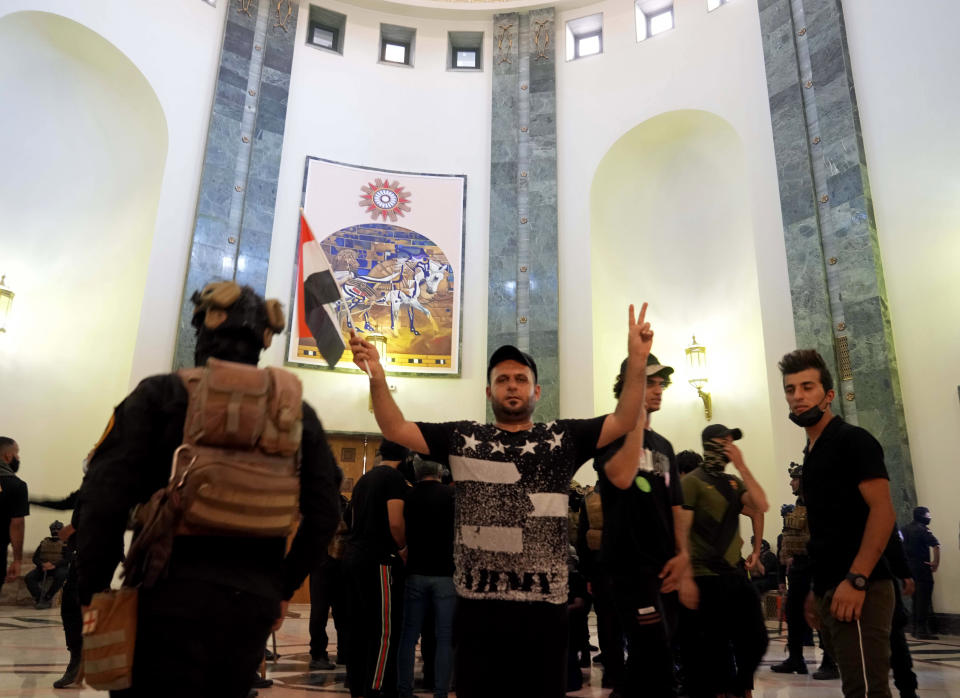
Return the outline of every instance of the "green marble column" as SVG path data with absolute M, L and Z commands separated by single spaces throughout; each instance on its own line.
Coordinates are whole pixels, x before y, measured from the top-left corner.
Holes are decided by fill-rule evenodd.
M 816 348 L 830 364 L 838 386 L 833 409 L 871 432 L 882 444 L 891 480 L 891 491 L 900 522 L 910 521 L 916 495 L 887 299 L 842 9 L 839 0 L 759 0 L 762 33 L 794 318 L 798 348 Z

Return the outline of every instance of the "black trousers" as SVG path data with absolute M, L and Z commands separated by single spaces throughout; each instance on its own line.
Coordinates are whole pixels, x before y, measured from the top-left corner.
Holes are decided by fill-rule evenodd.
M 567 684 L 566 661 L 568 626 L 566 605 L 537 602 L 519 602 L 496 600 L 476 600 L 459 598 L 454 624 L 456 695 L 462 698 L 564 698 Z
M 918 686 L 916 674 L 914 673 L 912 659 L 905 634 L 905 630 L 908 620 L 908 615 L 904 606 L 899 581 L 894 581 L 895 595 L 895 606 L 892 618 L 890 639 L 891 651 L 890 662 L 895 685 L 901 695 L 907 696 L 915 693 Z
M 348 647 L 347 663 L 351 694 L 355 696 L 397 696 L 397 656 L 402 626 L 403 588 L 401 564 L 399 560 L 384 564 L 349 554 L 342 560 L 348 598 L 350 636 Z
M 153 589 L 140 591 L 137 634 L 133 672 L 133 686 L 129 689 L 110 692 L 116 698 L 246 698 L 258 670 L 269 631 L 279 614 L 279 602 L 228 587 L 206 582 L 178 580 L 159 584 Z
M 599 571 L 594 576 L 592 584 L 594 607 L 597 618 L 598 643 L 603 661 L 605 684 L 611 686 L 623 686 L 625 672 L 624 653 L 624 635 L 613 594 L 613 586 L 610 576 L 604 571 Z
M 68 573 L 61 598 L 61 618 L 64 631 L 66 646 L 72 655 L 82 652 L 82 627 L 83 623 L 76 569 L 76 564 L 70 564 Z
M 787 577 L 788 583 L 784 613 L 787 624 L 787 646 L 790 659 L 802 659 L 804 646 L 812 643 L 812 631 L 805 618 L 804 607 L 806 599 L 812 587 L 812 577 L 810 572 L 806 569 L 795 571 L 792 567 Z
M 24 577 L 24 581 L 33 598 L 38 602 L 51 600 L 65 583 L 69 570 L 69 566 L 60 566 L 48 571 L 37 566 Z
M 340 561 L 325 555 L 310 575 L 310 587 L 311 603 L 309 628 L 310 638 L 310 653 L 312 658 L 316 659 L 328 656 L 329 639 L 326 631 L 328 618 L 332 610 L 337 636 L 337 651 L 344 659 L 347 655 L 347 624 L 342 622 L 344 614 L 345 592 Z
M 673 695 L 673 660 L 668 632 L 667 613 L 660 591 L 660 582 L 657 571 L 651 571 L 641 576 L 615 576 L 611 578 L 614 601 L 620 624 L 627 638 L 628 654 L 623 682 L 617 686 L 625 696 L 636 698 L 641 696 L 662 697 Z
M 913 600 L 913 633 L 931 633 L 930 618 L 932 606 L 932 595 L 934 584 L 933 580 L 923 580 L 915 577 L 916 588 Z
M 718 694 L 729 693 L 736 696 L 742 696 L 753 687 L 753 676 L 767 648 L 768 638 L 759 597 L 747 578 L 742 573 L 716 576 L 701 576 L 695 578 L 701 596 L 698 611 L 685 613 L 684 664 L 688 693 L 692 698 L 712 698 Z

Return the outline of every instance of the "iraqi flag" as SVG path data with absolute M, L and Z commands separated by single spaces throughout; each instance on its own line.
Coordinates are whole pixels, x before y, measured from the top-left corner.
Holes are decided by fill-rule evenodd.
M 299 333 L 301 337 L 312 336 L 320 353 L 330 366 L 335 366 L 346 348 L 334 304 L 342 299 L 340 289 L 334 278 L 329 262 L 320 244 L 314 237 L 301 208 L 300 223 L 300 251 L 298 267 L 298 282 L 301 301 L 298 305 L 298 315 Z

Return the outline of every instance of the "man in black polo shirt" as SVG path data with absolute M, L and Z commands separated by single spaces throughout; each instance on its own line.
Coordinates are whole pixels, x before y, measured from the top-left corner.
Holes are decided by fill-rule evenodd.
M 673 690 L 673 666 L 667 627 L 675 614 L 675 596 L 666 603 L 661 595 L 676 592 L 683 578 L 692 579 L 687 543 L 692 513 L 683 507 L 683 492 L 673 448 L 669 441 L 650 428 L 650 415 L 660 409 L 663 391 L 668 385 L 673 368 L 662 365 L 651 353 L 646 366 L 645 420 L 624 439 L 611 444 L 595 462 L 604 515 L 601 554 L 603 573 L 608 579 L 619 621 L 618 626 L 627 635 L 628 651 L 626 674 L 622 676 L 622 650 L 603 646 L 605 674 L 615 681 L 615 695 L 634 696 L 647 695 L 668 696 Z M 614 396 L 620 398 L 627 361 L 624 361 L 614 386 Z
M 637 320 L 630 306 L 628 340 L 628 368 L 623 391 L 615 413 L 601 417 L 534 423 L 531 417 L 540 394 L 536 364 L 530 355 L 509 344 L 498 348 L 489 359 L 487 393 L 496 421 L 492 424 L 464 421 L 433 424 L 407 421 L 391 397 L 375 347 L 355 334 L 350 343 L 356 365 L 369 368 L 371 395 L 376 418 L 384 436 L 451 467 L 455 486 L 456 515 L 454 580 L 459 599 L 454 628 L 457 693 L 460 698 L 499 696 L 558 698 L 566 692 L 566 612 L 568 577 L 568 489 L 572 475 L 582 463 L 604 447 L 635 428 L 642 413 L 644 385 L 643 373 L 653 336 L 645 317 L 645 303 Z M 502 683 L 504 673 L 512 678 L 507 687 Z
M 890 696 L 889 680 L 891 619 L 896 599 L 890 573 L 881 559 L 896 520 L 881 446 L 866 430 L 849 424 L 831 412 L 830 405 L 835 395 L 831 376 L 822 357 L 814 350 L 797 350 L 784 356 L 779 364 L 791 421 L 805 429 L 807 437 L 802 475 L 802 488 L 806 502 L 810 535 L 808 550 L 812 565 L 813 589 L 807 603 L 808 622 L 821 628 L 826 647 L 839 666 L 844 696 Z

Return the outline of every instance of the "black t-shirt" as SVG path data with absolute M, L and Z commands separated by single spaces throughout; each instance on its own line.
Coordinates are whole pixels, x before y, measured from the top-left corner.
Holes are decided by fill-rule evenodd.
M 432 576 L 452 576 L 454 572 L 453 547 L 454 536 L 455 496 L 453 487 L 437 481 L 427 480 L 418 483 L 407 493 L 404 509 L 408 555 L 406 570 L 409 574 Z
M 595 461 L 603 510 L 603 530 L 600 560 L 608 572 L 619 575 L 658 574 L 667 560 L 674 556 L 676 551 L 672 506 L 683 506 L 684 498 L 674 451 L 670 442 L 650 429 L 644 431 L 644 457 L 633 483 L 624 491 L 610 482 L 605 473 L 605 465 L 625 442 L 622 438 L 610 445 Z
M 404 500 L 408 490 L 407 482 L 401 473 L 394 467 L 381 465 L 371 469 L 358 480 L 353 490 L 351 503 L 352 519 L 350 534 L 346 540 L 347 554 L 382 563 L 388 562 L 390 556 L 397 552 L 398 548 L 390 530 L 387 502 L 391 500 Z
M 903 545 L 905 555 L 917 581 L 932 581 L 933 577 L 931 567 L 927 564 L 930 560 L 930 547 L 940 547 L 939 541 L 926 525 L 914 521 L 903 528 Z
M 802 489 L 807 508 L 810 537 L 808 549 L 813 567 L 814 590 L 819 596 L 843 581 L 860 548 L 870 510 L 858 488 L 862 481 L 879 478 L 888 479 L 881 445 L 865 429 L 845 423 L 838 415 L 826 427 L 804 458 L 802 481 Z M 870 580 L 891 578 L 885 561 L 881 557 L 870 576 Z
M 29 515 L 28 489 L 26 483 L 15 475 L 0 476 L 0 552 L 5 552 L 10 542 L 10 537 L 9 533 L 11 520 Z
M 461 598 L 519 601 L 541 601 L 557 604 L 567 603 L 568 510 L 570 478 L 583 462 L 594 456 L 605 417 L 584 420 L 562 420 L 534 424 L 532 429 L 514 432 L 471 421 L 417 424 L 430 450 L 429 458 L 451 467 L 456 492 L 455 559 L 454 583 Z
M 154 492 L 168 484 L 172 454 L 181 445 L 188 398 L 187 391 L 178 373 L 148 377 L 115 409 L 107 429 L 90 460 L 74 516 L 78 549 L 77 571 L 81 603 L 89 604 L 92 594 L 108 587 L 123 553 L 123 537 L 131 508 L 148 500 Z M 255 538 L 224 536 L 176 536 L 166 578 L 171 582 L 210 582 L 261 596 L 273 603 L 292 596 L 313 566 L 318 550 L 324 550 L 339 522 L 338 485 L 339 469 L 334 460 L 321 425 L 313 409 L 304 402 L 300 474 L 300 525 L 288 552 L 285 538 Z

